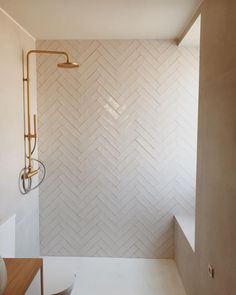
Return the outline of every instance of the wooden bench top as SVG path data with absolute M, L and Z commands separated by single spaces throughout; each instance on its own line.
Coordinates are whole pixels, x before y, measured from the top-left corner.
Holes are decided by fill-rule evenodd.
M 34 278 L 43 265 L 43 259 L 39 258 L 5 258 L 4 260 L 6 265 L 8 278 L 7 285 L 4 295 L 24 295 Z

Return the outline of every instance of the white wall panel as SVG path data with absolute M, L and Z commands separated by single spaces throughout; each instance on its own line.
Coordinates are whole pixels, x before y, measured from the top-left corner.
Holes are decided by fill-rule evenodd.
M 15 240 L 15 253 L 16 257 L 31 257 L 39 255 L 39 212 L 38 191 L 37 189 L 25 196 L 20 194 L 18 186 L 18 179 L 20 170 L 24 167 L 24 145 L 23 112 L 23 99 L 22 101 L 23 89 L 22 58 L 22 51 L 26 52 L 35 48 L 35 40 L 21 27 L 14 21 L 0 8 L 0 75 L 1 79 L 0 84 L 0 133 L 1 137 L 0 154 L 0 165 L 1 169 L 0 176 L 0 220 L 4 219 L 9 216 L 16 215 L 16 221 L 15 236 L 11 238 Z M 37 113 L 36 98 L 36 60 L 32 57 L 30 65 L 31 91 L 31 101 L 32 113 Z

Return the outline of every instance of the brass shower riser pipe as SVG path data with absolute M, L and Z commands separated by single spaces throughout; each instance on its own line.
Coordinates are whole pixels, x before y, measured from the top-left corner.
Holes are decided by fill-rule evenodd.
M 30 59 L 29 59 L 31 54 L 47 54 L 64 55 L 66 58 L 66 63 L 69 63 L 69 57 L 67 53 L 62 51 L 58 51 L 38 50 L 31 50 L 27 53 L 26 68 L 26 77 L 23 78 L 23 81 L 26 82 L 27 86 L 27 124 L 28 134 L 25 134 L 25 138 L 28 138 L 28 173 L 31 174 L 33 173 L 32 168 L 32 151 L 31 140 L 33 137 L 36 141 L 37 136 L 36 129 L 36 115 L 34 115 L 34 134 L 31 134 L 31 122 L 30 103 L 30 81 L 29 77 Z
M 24 122 L 25 122 L 27 118 L 27 133 L 26 130 L 26 124 L 24 124 L 24 140 L 28 139 L 28 150 L 25 156 L 28 161 L 27 174 L 23 177 L 29 178 L 38 173 L 38 170 L 31 170 L 33 169 L 32 160 L 32 155 L 33 151 L 32 150 L 31 139 L 37 139 L 36 116 L 35 114 L 33 118 L 34 126 L 34 131 L 35 132 L 31 133 L 31 123 L 30 102 L 30 80 L 29 76 L 30 72 L 30 55 L 33 54 L 45 54 L 64 55 L 66 58 L 66 62 L 59 64 L 58 63 L 58 67 L 67 68 L 74 68 L 79 66 L 79 65 L 75 63 L 71 63 L 69 59 L 69 55 L 64 51 L 44 50 L 31 50 L 27 52 L 26 61 L 26 78 L 24 75 L 23 79 L 23 83 L 26 83 L 26 98 L 27 106 L 26 111 L 24 107 Z M 27 110 L 27 115 L 26 113 Z
M 31 190 L 39 186 L 42 182 L 45 176 L 45 172 L 46 172 L 44 164 L 40 161 L 32 157 L 33 153 L 35 149 L 37 137 L 36 118 L 35 113 L 33 116 L 33 121 L 34 129 L 32 133 L 31 128 L 31 114 L 30 91 L 30 54 L 47 54 L 62 55 L 66 57 L 66 62 L 57 64 L 61 68 L 66 68 L 66 69 L 79 67 L 78 63 L 70 63 L 69 56 L 66 52 L 62 51 L 38 50 L 31 50 L 27 52 L 26 59 L 26 77 L 24 70 L 24 60 L 23 63 L 23 91 L 24 125 L 24 139 L 25 161 L 25 167 L 21 170 L 20 175 L 21 175 L 20 179 L 22 180 L 23 184 L 23 190 L 19 190 L 24 194 L 28 193 Z M 32 186 L 31 178 L 38 173 L 41 169 L 33 169 L 33 161 L 35 161 L 42 166 L 44 170 L 44 174 L 42 179 L 36 186 Z M 29 185 L 26 189 L 25 184 L 25 179 L 29 180 Z M 36 140 L 35 141 L 32 149 L 32 139 Z

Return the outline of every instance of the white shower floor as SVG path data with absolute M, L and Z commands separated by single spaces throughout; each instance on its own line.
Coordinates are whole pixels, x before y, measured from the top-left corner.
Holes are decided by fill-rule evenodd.
M 72 295 L 186 295 L 174 261 L 165 259 L 135 259 L 113 258 L 95 258 L 73 257 L 44 257 L 44 269 L 45 295 L 58 292 L 69 285 L 73 280 L 74 273 L 76 278 Z

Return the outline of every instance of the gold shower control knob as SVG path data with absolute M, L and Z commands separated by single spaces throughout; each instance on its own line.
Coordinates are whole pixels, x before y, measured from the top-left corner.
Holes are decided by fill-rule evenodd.
M 38 174 L 39 170 L 38 168 L 37 170 L 36 170 L 29 172 L 25 173 L 21 176 L 23 180 L 24 179 L 28 179 L 32 177 L 37 174 Z

